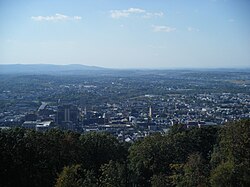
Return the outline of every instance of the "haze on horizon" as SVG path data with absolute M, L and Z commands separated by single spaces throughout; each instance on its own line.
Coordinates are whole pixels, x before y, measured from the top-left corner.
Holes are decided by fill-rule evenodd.
M 250 67 L 250 1 L 246 0 L 192 0 L 188 1 L 180 0 L 86 0 L 40 0 L 8 0 L 0 2 L 0 64 L 79 64 L 115 68 L 239 68 Z

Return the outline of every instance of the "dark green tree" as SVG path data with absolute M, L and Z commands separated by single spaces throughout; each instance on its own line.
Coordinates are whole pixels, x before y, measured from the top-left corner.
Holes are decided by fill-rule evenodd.
M 71 165 L 73 166 L 68 166 L 64 167 L 63 171 L 60 173 L 57 179 L 55 187 L 86 187 L 86 186 L 90 187 L 94 187 L 98 186 L 97 181 L 97 180 L 94 175 L 93 172 L 88 170 L 82 169 L 80 165 Z
M 125 160 L 127 155 L 126 151 L 122 145 L 115 137 L 106 133 L 87 133 L 89 134 L 85 134 L 80 137 L 81 151 L 81 162 L 84 168 L 86 168 L 92 170 L 97 174 L 99 174 L 99 170 L 101 166 L 101 165 L 109 163 L 110 160 L 118 161 L 119 160 Z
M 0 170 L 1 181 L 0 179 L 1 186 L 52 186 L 55 182 L 56 177 L 65 165 L 75 164 L 81 162 L 78 158 L 80 149 L 78 145 L 79 139 L 79 135 L 71 132 L 64 132 L 57 130 L 53 130 L 43 133 L 30 130 L 20 129 L 1 130 L 0 137 L 1 157 L 0 162 L 1 172 Z
M 211 161 L 211 164 L 213 167 L 211 174 L 211 184 L 214 186 L 250 186 L 250 126 L 250 120 L 242 120 L 237 122 L 231 122 L 225 125 L 221 130 L 219 137 L 220 141 L 219 144 L 214 151 Z M 219 183 L 223 181 L 223 185 Z M 224 180 L 220 180 L 221 177 Z
M 218 187 L 234 187 L 235 180 L 234 177 L 234 167 L 235 167 L 233 163 L 231 162 L 227 162 L 219 164 L 216 168 L 212 170 L 211 175 L 211 176 L 210 180 L 211 186 Z
M 176 184 L 176 186 L 183 187 L 195 187 L 193 186 L 199 187 L 203 187 L 208 186 L 208 178 L 209 172 L 208 168 L 200 154 L 196 153 L 192 154 L 188 157 L 188 160 L 184 165 L 182 169 L 183 169 L 183 173 L 181 177 L 179 177 L 179 181 Z
M 171 168 L 171 166 L 176 165 L 181 165 L 186 163 L 190 154 L 196 153 L 201 154 L 201 156 L 204 160 L 205 164 L 209 163 L 210 158 L 213 148 L 213 147 L 217 140 L 217 133 L 218 129 L 214 127 L 210 127 L 185 129 L 182 125 L 177 125 L 172 128 L 168 134 L 164 135 L 157 134 L 147 137 L 140 142 L 136 143 L 132 145 L 129 151 L 129 168 L 134 172 L 133 179 L 134 183 L 144 186 L 150 184 L 150 179 L 153 175 L 157 178 L 161 173 L 170 177 L 174 175 L 175 169 Z M 180 174 L 176 173 L 176 178 L 178 175 Z
M 130 153 L 128 159 L 129 157 L 129 167 L 133 174 L 132 175 L 132 179 L 134 183 L 139 185 L 142 186 L 149 186 L 151 182 L 150 183 L 150 178 L 154 175 L 156 175 L 162 173 L 167 174 L 170 172 L 169 168 L 169 164 L 171 164 L 174 158 L 173 151 L 173 146 L 169 140 L 168 137 L 160 135 L 161 134 L 156 134 L 151 136 L 147 137 L 142 141 L 138 142 L 131 146 L 129 151 Z
M 171 184 L 169 180 L 169 177 L 165 174 L 159 173 L 161 174 L 153 175 L 151 178 L 151 186 L 154 187 L 164 187 L 171 186 Z
M 100 169 L 101 173 L 101 175 L 99 179 L 100 183 L 101 186 L 106 187 L 124 187 L 128 185 L 127 177 L 126 166 L 125 164 L 121 164 L 112 160 L 107 164 L 102 165 Z

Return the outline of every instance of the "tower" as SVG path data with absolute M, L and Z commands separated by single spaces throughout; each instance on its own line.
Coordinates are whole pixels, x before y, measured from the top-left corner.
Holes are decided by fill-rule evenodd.
M 84 112 L 85 117 L 87 114 L 87 109 L 85 105 Z
M 73 105 L 63 105 L 58 107 L 57 116 L 57 123 L 60 124 L 67 122 L 71 122 L 76 123 L 78 122 L 78 116 L 79 112 L 77 107 Z
M 148 115 L 148 123 L 151 123 L 152 121 L 152 108 L 150 104 Z

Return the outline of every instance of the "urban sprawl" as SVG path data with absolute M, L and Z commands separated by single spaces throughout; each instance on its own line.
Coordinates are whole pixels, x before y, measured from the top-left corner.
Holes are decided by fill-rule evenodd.
M 221 125 L 227 122 L 242 119 L 250 118 L 250 74 L 246 71 L 198 71 L 171 70 L 167 71 L 142 71 L 102 72 L 98 72 L 94 75 L 51 75 L 47 74 L 41 75 L 0 75 L 0 128 L 21 127 L 28 128 L 40 131 L 44 131 L 53 128 L 76 131 L 82 133 L 93 131 L 104 131 L 114 134 L 120 141 L 133 142 L 155 132 L 164 133 L 168 131 L 169 127 L 175 124 L 183 124 L 186 128 L 195 127 L 200 127 L 210 125 Z

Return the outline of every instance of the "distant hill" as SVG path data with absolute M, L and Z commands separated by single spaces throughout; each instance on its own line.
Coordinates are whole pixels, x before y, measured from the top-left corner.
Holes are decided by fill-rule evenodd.
M 94 66 L 90 66 L 77 64 L 63 65 L 42 64 L 0 64 L 0 74 L 25 74 L 52 74 L 50 73 L 57 74 L 65 74 L 78 73 L 82 73 L 92 71 L 108 70 L 105 68 Z
M 210 74 L 213 73 L 220 73 L 218 74 L 229 72 L 235 72 L 233 73 L 242 72 L 250 72 L 250 68 L 240 69 L 221 68 L 219 69 L 191 69 L 148 69 L 116 69 L 106 68 L 95 66 L 90 66 L 78 64 L 63 65 L 43 64 L 0 64 L 0 74 L 20 74 L 35 75 L 39 74 L 60 75 L 89 75 L 94 76 L 98 75 L 109 76 L 128 76 L 132 75 L 141 76 L 164 75 L 179 76 L 180 74 L 205 72 Z

